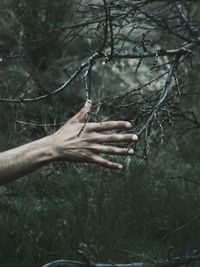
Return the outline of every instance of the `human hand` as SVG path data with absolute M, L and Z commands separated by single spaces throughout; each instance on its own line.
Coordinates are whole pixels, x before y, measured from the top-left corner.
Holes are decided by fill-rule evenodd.
M 138 139 L 137 135 L 131 134 L 115 134 L 117 133 L 103 134 L 102 132 L 119 129 L 124 129 L 131 128 L 131 124 L 126 121 L 110 121 L 99 123 L 85 123 L 86 117 L 91 110 L 92 104 L 90 101 L 87 101 L 84 107 L 61 128 L 55 133 L 51 136 L 52 140 L 51 141 L 53 154 L 55 160 L 64 160 L 74 162 L 88 162 L 103 166 L 108 168 L 117 169 L 122 169 L 123 167 L 121 164 L 107 160 L 98 154 L 125 155 L 132 154 L 134 153 L 133 149 L 121 148 L 106 144 L 108 143 L 131 142 L 139 140 Z

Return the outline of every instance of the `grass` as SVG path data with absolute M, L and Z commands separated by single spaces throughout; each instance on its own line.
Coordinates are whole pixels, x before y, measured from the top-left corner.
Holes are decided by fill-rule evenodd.
M 189 152 L 180 150 L 170 155 L 171 147 L 165 147 L 157 157 L 156 150 L 150 159 L 149 165 L 145 171 L 136 167 L 134 161 L 127 160 L 125 172 L 115 172 L 92 166 L 72 167 L 65 166 L 58 172 L 46 177 L 47 169 L 41 170 L 27 177 L 1 188 L 0 221 L 0 265 L 5 267 L 18 266 L 23 267 L 28 266 L 32 267 L 39 266 L 52 260 L 62 258 L 77 260 L 83 260 L 77 251 L 81 249 L 91 260 L 107 262 L 125 262 L 155 259 L 159 257 L 167 258 L 168 248 L 173 247 L 172 255 L 183 255 L 187 250 L 199 248 L 200 237 L 199 218 L 190 222 L 199 212 L 200 187 L 184 179 L 171 179 L 176 173 L 190 178 L 197 181 L 200 169 L 194 149 L 190 151 L 192 159 L 187 160 L 184 153 Z

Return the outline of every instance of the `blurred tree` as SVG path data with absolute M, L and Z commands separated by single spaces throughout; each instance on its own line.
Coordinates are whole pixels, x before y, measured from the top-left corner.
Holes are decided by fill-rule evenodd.
M 1 39 L 2 63 L 7 62 L 2 74 L 2 88 L 7 88 L 0 101 L 21 106 L 22 113 L 19 118 L 28 122 L 30 118 L 26 118 L 22 114 L 29 115 L 33 107 L 38 106 L 38 102 L 43 101 L 43 113 L 35 116 L 45 124 L 55 122 L 57 115 L 48 117 L 47 109 L 58 109 L 57 102 L 61 103 L 58 113 L 69 112 L 74 103 L 79 103 L 84 98 L 95 98 L 95 115 L 98 120 L 103 120 L 113 117 L 119 117 L 131 120 L 136 126 L 131 130 L 144 137 L 144 157 L 147 157 L 149 147 L 152 142 L 163 142 L 165 126 L 178 118 L 183 118 L 193 124 L 194 127 L 200 127 L 196 114 L 188 111 L 185 113 L 182 108 L 180 99 L 187 94 L 189 86 L 184 84 L 188 75 L 188 69 L 191 62 L 198 61 L 199 33 L 198 20 L 195 11 L 199 6 L 189 1 L 110 1 L 104 1 L 83 2 L 70 4 L 67 0 L 56 3 L 50 3 L 45 1 L 31 2 L 23 1 L 3 2 L 2 14 L 10 13 L 16 23 L 6 32 L 7 38 L 2 32 Z M 7 67 L 10 71 L 9 75 L 5 75 Z M 31 109 L 27 114 L 26 109 Z
M 8 210 L 2 205 L 0 232 L 2 239 L 0 254 L 0 261 L 8 266 L 36 266 L 57 257 L 77 257 L 76 250 L 80 242 L 88 243 L 92 256 L 105 260 L 134 259 L 149 257 L 149 248 L 153 247 L 156 251 L 165 254 L 170 244 L 174 244 L 177 249 L 184 250 L 199 243 L 199 230 L 198 221 L 183 229 L 182 233 L 170 235 L 162 242 L 157 242 L 196 216 L 199 211 L 198 204 L 200 199 L 198 183 L 199 171 L 199 112 L 199 52 L 200 38 L 198 1 L 172 0 L 161 1 L 151 0 L 113 1 L 109 0 L 97 1 L 54 1 L 0 0 L 0 117 L 1 151 L 53 132 L 82 105 L 86 98 L 91 98 L 95 104 L 90 118 L 99 122 L 110 119 L 127 119 L 134 123 L 131 131 L 140 134 L 140 141 L 135 148 L 138 162 L 134 164 L 129 157 L 125 162 L 127 168 L 122 180 L 121 174 L 107 172 L 91 167 L 72 167 L 70 172 L 68 164 L 52 165 L 3 188 L 0 195 Z M 148 159 L 151 163 L 143 173 L 143 165 Z M 163 143 L 163 150 L 157 145 Z

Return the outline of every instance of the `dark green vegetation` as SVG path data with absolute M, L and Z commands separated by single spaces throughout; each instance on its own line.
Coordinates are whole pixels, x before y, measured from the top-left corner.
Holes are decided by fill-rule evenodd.
M 0 188 L 0 267 L 36 267 L 55 259 L 65 258 L 75 260 L 83 260 L 77 251 L 82 250 L 93 261 L 116 262 L 145 261 L 158 258 L 167 258 L 169 248 L 173 247 L 171 255 L 182 255 L 188 251 L 200 248 L 200 161 L 200 139 L 198 123 L 192 125 L 192 120 L 199 117 L 199 64 L 198 57 L 194 57 L 179 68 L 182 96 L 175 100 L 179 116 L 164 123 L 164 142 L 160 147 L 157 143 L 157 129 L 152 129 L 152 139 L 147 143 L 151 148 L 148 154 L 148 164 L 136 157 L 118 158 L 126 166 L 122 172 L 108 170 L 93 166 L 79 166 L 65 163 L 51 165 L 25 177 Z M 76 5 L 72 6 L 72 1 L 50 1 L 0 0 L 0 55 L 4 59 L 0 64 L 0 88 L 1 98 L 12 99 L 32 98 L 43 95 L 62 85 L 85 59 L 101 45 L 97 36 L 102 34 L 101 28 L 96 36 L 93 32 L 89 38 L 85 29 L 79 34 L 79 30 L 63 32 L 63 27 L 85 21 L 84 13 L 75 16 Z M 72 84 L 59 94 L 39 102 L 14 104 L 0 103 L 1 119 L 0 117 L 1 151 L 38 138 L 54 132 L 58 126 L 78 110 L 85 100 L 83 75 L 76 78 Z M 97 63 L 93 75 L 93 88 L 92 97 L 95 105 L 109 97 L 115 96 L 124 90 L 138 79 L 146 81 L 146 70 L 135 74 L 135 66 L 126 61 L 112 61 L 106 64 Z M 109 104 L 100 109 L 94 108 L 93 120 L 100 120 L 112 116 L 116 119 L 133 119 L 137 114 L 137 106 L 116 111 L 117 101 L 113 106 Z M 122 100 L 119 105 L 133 101 L 137 95 Z M 34 126 L 34 124 L 58 124 L 53 127 Z M 170 39 L 169 45 L 173 46 L 174 39 Z M 138 153 L 143 151 L 143 146 L 138 148 Z M 141 144 L 145 138 L 142 134 Z M 149 61 L 144 61 L 148 67 Z M 185 119 L 182 113 L 186 114 Z
M 53 174 L 48 177 L 44 176 L 48 173 L 39 171 L 36 173 L 9 185 L 1 192 L 1 211 L 0 234 L 1 238 L 0 259 L 7 266 L 39 266 L 44 263 L 57 258 L 81 259 L 76 250 L 85 248 L 82 244 L 87 244 L 87 249 L 91 259 L 99 261 L 133 261 L 161 257 L 167 257 L 168 248 L 173 246 L 173 255 L 185 253 L 189 248 L 199 248 L 199 218 L 179 231 L 175 232 L 178 228 L 189 222 L 200 213 L 199 207 L 200 187 L 186 180 L 175 178 L 181 176 L 199 183 L 199 148 L 195 145 L 199 138 L 194 138 L 194 142 L 187 138 L 175 143 L 171 141 L 170 143 L 158 151 L 153 152 L 149 162 L 149 166 L 143 173 L 132 161 L 126 160 L 126 168 L 124 172 L 114 172 L 91 167 L 75 169 L 66 167 L 62 174 Z

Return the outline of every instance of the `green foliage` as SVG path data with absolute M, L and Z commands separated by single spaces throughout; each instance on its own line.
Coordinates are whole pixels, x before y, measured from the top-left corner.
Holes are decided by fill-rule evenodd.
M 148 165 L 145 169 L 145 161 L 138 166 L 139 160 L 129 157 L 120 159 L 125 165 L 124 172 L 116 172 L 93 166 L 77 166 L 64 164 L 49 166 L 10 184 L 0 188 L 0 266 L 11 267 L 39 266 L 49 261 L 60 258 L 75 259 L 82 260 L 77 250 L 84 250 L 91 260 L 121 262 L 144 260 L 160 257 L 166 257 L 169 247 L 174 246 L 173 253 L 183 254 L 189 249 L 198 249 L 200 240 L 199 227 L 199 218 L 188 224 L 199 212 L 200 190 L 199 179 L 200 169 L 198 145 L 200 141 L 198 129 L 182 135 L 179 131 L 189 127 L 183 122 L 172 122 L 172 128 L 166 130 L 165 143 L 161 148 L 155 146 L 150 153 Z M 98 40 L 84 39 L 79 36 L 74 40 L 70 40 L 71 36 L 62 32 L 60 27 L 73 21 L 73 8 L 72 1 L 15 1 L 0 1 L 2 7 L 0 21 L 0 41 L 3 39 L 4 55 L 21 55 L 5 61 L 0 71 L 1 85 L 1 97 L 31 96 L 41 95 L 61 85 L 73 72 L 90 50 L 99 46 Z M 67 90 L 60 95 L 38 103 L 15 105 L 1 104 L 0 133 L 1 150 L 7 149 L 51 133 L 57 128 L 26 126 L 15 121 L 20 120 L 32 123 L 59 123 L 64 121 L 74 113 L 84 101 L 83 82 L 79 77 Z M 135 81 L 140 74 L 134 74 L 136 63 L 117 61 L 111 65 L 101 62 L 94 67 L 93 80 L 93 99 L 99 101 L 105 97 L 111 97 L 132 86 L 138 86 L 139 81 Z M 183 100 L 183 107 L 186 111 L 191 110 L 199 117 L 198 83 L 199 75 L 195 70 L 199 65 L 197 61 L 181 70 L 186 74 L 183 83 L 196 80 L 198 84 L 190 85 L 197 94 L 191 94 Z M 120 119 L 130 119 L 137 111 L 131 107 L 127 110 L 120 110 Z M 113 116 L 114 107 L 107 105 L 102 108 L 101 119 Z M 144 68 L 140 78 L 147 74 L 147 69 Z M 121 102 L 126 105 L 127 98 L 132 99 L 130 95 Z M 114 118 L 118 117 L 119 113 L 116 113 Z M 21 86 L 25 81 L 26 87 Z
M 144 171 L 141 165 L 139 169 L 131 158 L 126 159 L 126 170 L 122 172 L 115 172 L 92 166 L 83 167 L 63 166 L 63 170 L 48 176 L 49 170 L 45 169 L 6 186 L 1 195 L 2 202 L 8 206 L 1 211 L 0 230 L 1 241 L 0 256 L 1 261 L 7 266 L 12 263 L 16 266 L 39 266 L 46 262 L 57 258 L 82 259 L 76 251 L 85 244 L 90 258 L 99 261 L 127 261 L 145 260 L 159 256 L 167 257 L 168 248 L 173 246 L 173 254 L 180 253 L 189 249 L 198 247 L 199 241 L 199 218 L 188 224 L 199 212 L 200 187 L 197 186 L 200 168 L 198 157 L 199 149 L 192 144 L 193 137 L 176 140 L 176 150 L 172 141 L 161 150 L 155 150 L 149 160 L 149 165 Z M 177 230 L 184 225 L 183 229 Z

